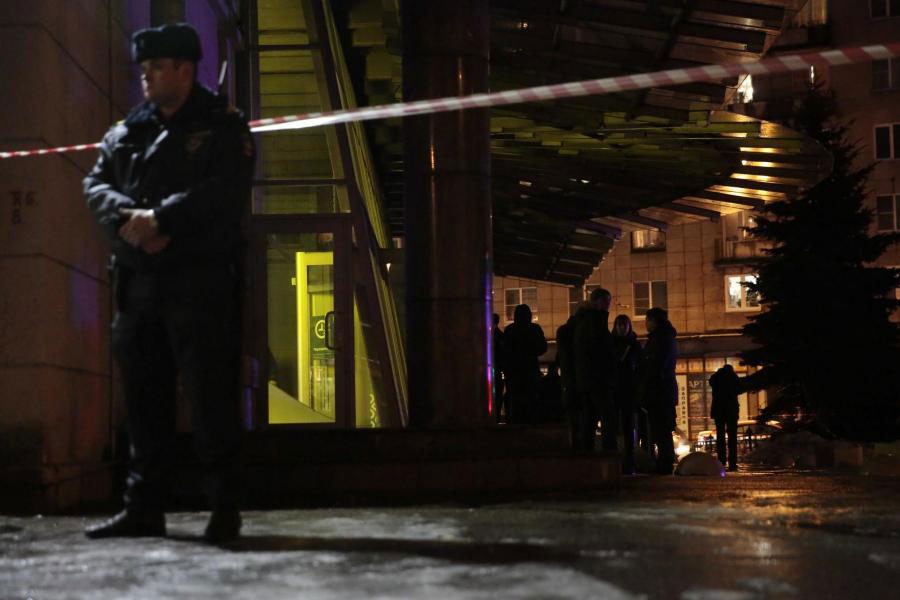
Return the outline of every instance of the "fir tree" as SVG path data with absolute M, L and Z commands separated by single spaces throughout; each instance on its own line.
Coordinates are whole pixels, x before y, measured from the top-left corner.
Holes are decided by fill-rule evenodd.
M 900 353 L 897 327 L 889 317 L 900 305 L 893 294 L 900 281 L 897 271 L 871 265 L 891 244 L 900 241 L 898 234 L 868 235 L 873 212 L 864 206 L 868 179 L 874 165 L 861 168 L 853 166 L 860 149 L 848 139 L 848 127 L 838 122 L 834 95 L 815 86 L 799 103 L 788 125 L 820 143 L 834 157 L 833 169 L 828 177 L 793 201 L 770 203 L 750 232 L 757 238 L 774 244 L 757 264 L 758 280 L 746 286 L 760 297 L 764 310 L 750 319 L 743 332 L 760 346 L 741 355 L 745 363 L 762 368 L 746 380 L 751 389 L 769 389 L 769 404 L 760 419 L 789 415 L 803 424 L 844 439 L 859 441 L 887 440 L 900 438 Z

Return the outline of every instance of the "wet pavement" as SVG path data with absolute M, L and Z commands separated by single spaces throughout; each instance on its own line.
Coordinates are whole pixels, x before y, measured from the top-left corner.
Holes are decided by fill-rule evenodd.
M 0 598 L 62 599 L 67 598 L 199 598 L 233 599 L 322 598 L 661 598 L 738 600 L 764 598 L 900 598 L 900 479 L 814 473 L 755 472 L 734 474 L 724 479 L 643 476 L 627 479 L 619 490 L 580 499 L 553 497 L 480 505 L 440 505 L 385 508 L 336 508 L 245 513 L 244 538 L 228 546 L 212 547 L 199 541 L 207 515 L 198 512 L 169 515 L 169 539 L 88 541 L 80 531 L 97 517 L 0 517 Z

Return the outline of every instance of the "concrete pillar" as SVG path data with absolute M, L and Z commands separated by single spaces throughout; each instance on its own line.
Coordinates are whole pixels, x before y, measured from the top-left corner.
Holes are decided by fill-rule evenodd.
M 110 301 L 106 270 L 108 250 L 84 202 L 80 181 L 97 156 L 95 151 L 73 154 L 0 161 L 0 417 L 0 479 L 5 485 L 0 507 L 44 511 L 109 497 L 112 471 L 106 468 L 112 450 L 114 414 L 109 343 Z M 98 141 L 114 119 L 120 118 L 127 108 L 128 48 L 122 3 L 34 1 L 0 3 L 0 81 L 9 82 L 0 119 L 0 148 L 36 148 Z
M 185 4 L 184 0 L 151 0 L 150 9 L 150 16 L 151 26 L 155 27 L 165 24 L 180 22 L 184 22 L 185 18 Z
M 488 369 L 492 266 L 489 118 L 487 109 L 408 118 L 404 121 L 406 220 L 407 312 L 410 417 L 413 427 L 476 427 L 487 423 L 490 398 Z M 488 90 L 490 18 L 487 1 L 461 0 L 454 2 L 403 2 L 404 57 L 404 100 L 471 94 Z

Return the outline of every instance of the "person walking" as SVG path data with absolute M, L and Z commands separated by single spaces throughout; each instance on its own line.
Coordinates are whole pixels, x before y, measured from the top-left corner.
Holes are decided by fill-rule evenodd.
M 717 455 L 722 465 L 726 465 L 729 471 L 737 471 L 737 428 L 740 410 L 738 398 L 741 386 L 739 379 L 731 364 L 725 364 L 712 375 L 709 380 L 712 391 L 712 402 L 710 414 L 716 425 L 716 439 Z M 727 453 L 726 450 L 726 434 L 727 436 Z
M 116 311 L 112 327 L 112 344 L 121 372 L 131 450 L 123 512 L 85 530 L 89 538 L 164 536 L 166 483 L 175 443 L 176 381 L 191 405 L 194 442 L 208 477 L 208 492 L 212 513 L 204 537 L 215 543 L 236 539 L 241 527 L 237 462 L 240 432 L 238 405 L 240 334 L 237 264 L 241 242 L 241 219 L 249 200 L 256 152 L 245 116 L 197 81 L 197 62 L 203 57 L 198 33 L 185 23 L 137 31 L 132 38 L 132 56 L 139 65 L 145 100 L 105 134 L 97 162 L 83 182 L 88 207 L 111 242 Z
M 632 326 L 630 318 L 626 315 L 618 315 L 614 322 L 612 332 L 613 348 L 616 360 L 615 410 L 624 440 L 623 474 L 635 474 L 634 452 L 635 444 L 635 419 L 637 387 L 637 373 L 642 357 L 643 351 Z
M 657 450 L 657 473 L 671 474 L 675 460 L 674 446 L 672 435 L 675 426 L 678 391 L 675 370 L 677 356 L 676 331 L 668 319 L 667 311 L 661 308 L 653 307 L 646 314 L 645 321 L 649 336 L 646 343 L 639 373 L 638 395 L 640 404 L 648 411 L 651 441 Z
M 506 374 L 508 378 L 508 422 L 518 424 L 533 424 L 537 422 L 537 398 L 540 375 L 538 358 L 547 351 L 547 344 L 543 331 L 540 326 L 532 322 L 532 313 L 529 305 L 521 304 L 514 309 L 514 322 L 507 327 L 504 333 L 504 345 L 506 356 Z
M 597 422 L 602 421 L 601 442 L 603 450 L 616 451 L 616 435 L 614 393 L 616 363 L 613 348 L 612 337 L 609 331 L 609 310 L 612 298 L 610 292 L 602 288 L 593 289 L 588 301 L 571 320 L 573 326 L 572 349 L 574 369 L 575 397 L 574 409 L 570 414 L 573 448 L 576 452 L 591 453 L 595 446 Z

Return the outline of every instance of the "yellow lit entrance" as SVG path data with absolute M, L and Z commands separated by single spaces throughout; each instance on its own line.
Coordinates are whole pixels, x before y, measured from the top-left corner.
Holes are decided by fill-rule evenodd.
M 342 215 L 306 216 L 300 217 L 259 217 L 254 219 L 251 240 L 256 272 L 265 275 L 251 284 L 255 321 L 254 354 L 263 358 L 261 371 L 265 374 L 265 386 L 259 416 L 261 424 L 352 428 L 355 419 L 354 390 L 354 314 L 350 256 L 351 243 L 350 218 Z
M 335 413 L 334 279 L 333 252 L 296 252 L 297 323 L 298 359 L 297 365 L 299 401 L 326 422 L 334 422 Z

